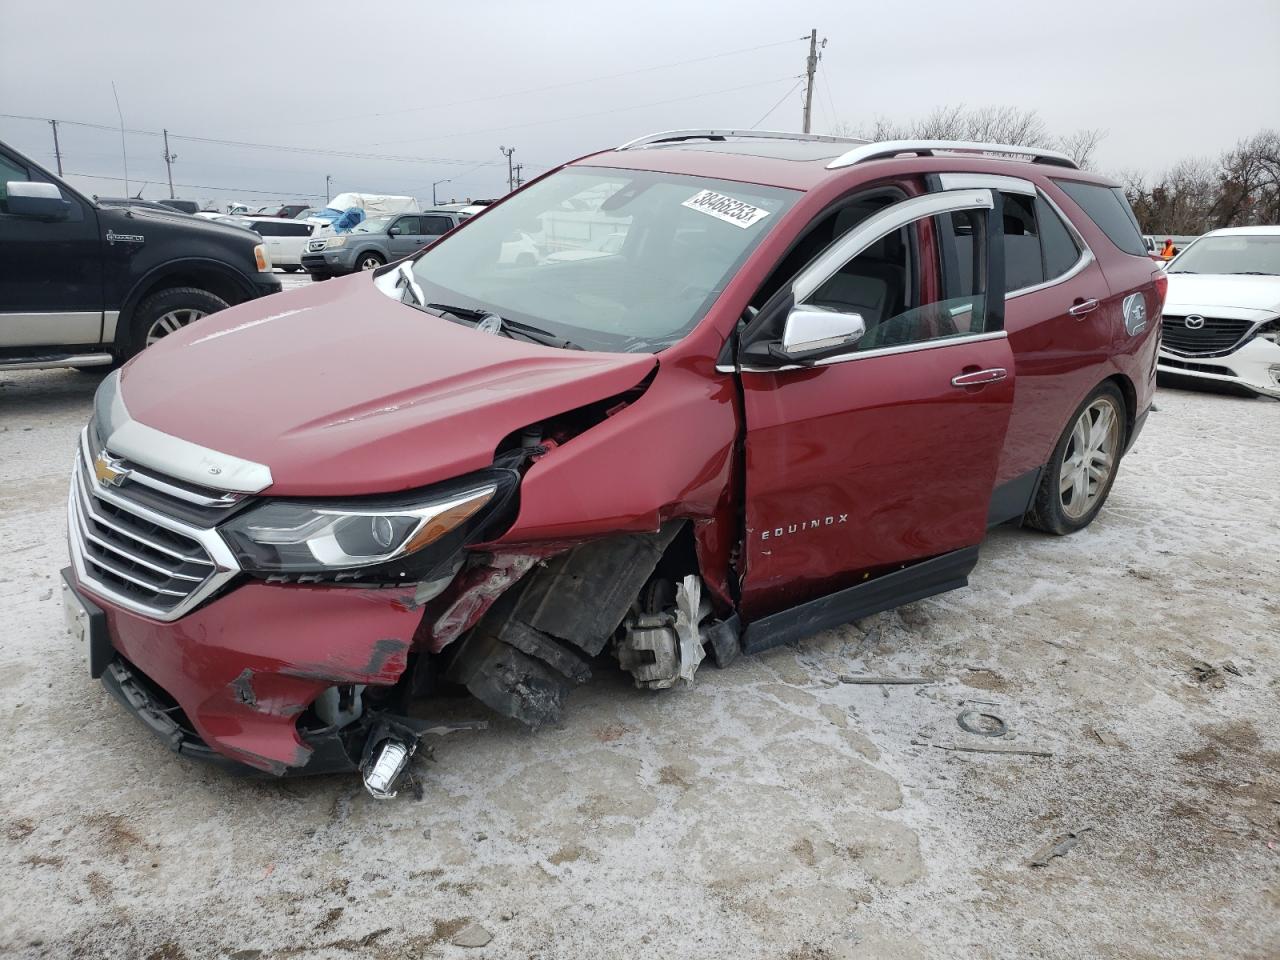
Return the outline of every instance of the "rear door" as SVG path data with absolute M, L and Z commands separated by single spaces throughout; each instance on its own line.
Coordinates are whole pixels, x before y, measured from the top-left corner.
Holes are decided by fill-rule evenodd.
M 47 177 L 16 155 L 0 151 L 0 349 L 40 346 L 95 345 L 101 341 L 103 313 L 102 257 L 97 214 L 92 204 L 58 184 L 61 194 L 71 205 L 68 218 L 51 222 L 9 214 L 5 184 L 11 181 L 48 181 Z
M 1014 366 L 1003 326 L 1003 270 L 995 196 L 987 190 L 958 190 L 915 197 L 880 210 L 831 244 L 783 291 L 783 310 L 792 304 L 861 315 L 868 331 L 849 353 L 807 366 L 778 369 L 752 366 L 749 327 L 740 365 L 746 423 L 745 563 L 741 608 L 748 622 L 921 560 L 978 544 L 985 534 L 987 513 L 1014 392 Z M 769 330 L 771 300 L 752 327 Z
M 454 227 L 454 221 L 447 215 L 422 215 L 423 246 L 429 245 L 435 242 L 442 236 Z

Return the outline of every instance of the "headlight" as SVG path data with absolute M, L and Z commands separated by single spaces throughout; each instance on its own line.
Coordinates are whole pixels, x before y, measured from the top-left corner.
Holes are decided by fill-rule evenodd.
M 1269 322 L 1261 327 L 1258 332 L 1258 336 L 1263 339 L 1275 343 L 1280 344 L 1280 318 Z
M 325 250 L 344 246 L 347 238 L 346 236 L 340 235 L 326 238 Z
M 271 501 L 228 522 L 220 531 L 246 570 L 265 573 L 323 573 L 378 565 L 419 551 L 464 525 L 495 498 L 500 486 L 497 482 L 462 490 L 425 503 L 385 503 L 363 507 L 289 501 Z
M 254 254 L 259 272 L 272 272 L 272 265 L 269 254 L 264 244 L 259 244 L 254 247 Z

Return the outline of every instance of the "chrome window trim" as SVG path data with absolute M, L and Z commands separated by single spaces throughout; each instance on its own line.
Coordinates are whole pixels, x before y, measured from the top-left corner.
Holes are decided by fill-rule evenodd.
M 900 202 L 875 213 L 824 250 L 812 264 L 795 277 L 791 285 L 793 301 L 798 306 L 803 303 L 847 263 L 859 255 L 869 246 L 889 233 L 917 220 L 965 209 L 993 209 L 994 201 L 990 190 L 965 190 L 920 195 Z
M 80 450 L 73 466 L 67 504 L 69 552 L 78 583 L 90 592 L 121 608 L 156 621 L 170 622 L 178 619 L 216 593 L 241 570 L 229 548 L 215 529 L 207 529 L 192 526 L 116 495 L 93 479 L 87 468 L 89 447 L 88 429 L 84 428 L 80 438 Z M 93 575 L 88 568 L 77 532 L 81 520 L 78 512 L 81 508 L 78 502 L 81 495 L 98 498 L 121 508 L 149 522 L 199 542 L 213 563 L 213 570 L 203 583 L 172 608 L 167 610 L 158 609 L 119 592 Z M 145 543 L 143 538 L 132 532 L 126 532 L 127 536 Z M 140 584 L 147 589 L 156 590 L 151 584 Z M 174 551 L 157 548 L 172 555 Z M 121 572 L 123 579 L 133 579 Z
M 168 434 L 134 420 L 125 405 L 120 387 L 120 371 L 116 370 L 104 379 L 95 397 L 94 406 L 99 432 L 107 450 L 145 467 L 197 486 L 233 493 L 256 494 L 270 486 L 273 481 L 269 466 L 214 450 Z
M 1006 301 L 1028 294 L 1034 293 L 1063 283 L 1075 277 L 1095 261 L 1095 257 L 1089 245 L 1071 220 L 1053 199 L 1037 188 L 1036 196 L 1045 201 L 1056 214 L 1065 226 L 1080 250 L 1080 254 L 1075 264 L 1067 271 L 1053 279 L 1006 293 Z
M 741 366 L 737 372 L 744 373 L 774 373 L 786 371 L 808 369 L 860 360 L 940 348 L 961 344 L 1000 340 L 1007 339 L 1007 332 L 1002 329 L 997 331 L 927 340 L 864 351 L 856 351 L 819 360 L 810 365 L 790 364 L 774 367 L 757 367 Z M 733 370 L 725 365 L 717 365 L 716 369 L 721 372 L 729 372 Z

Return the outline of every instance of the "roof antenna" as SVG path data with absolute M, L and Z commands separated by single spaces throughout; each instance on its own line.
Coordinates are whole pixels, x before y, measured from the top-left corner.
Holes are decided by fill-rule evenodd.
M 111 83 L 117 109 L 120 126 L 123 164 L 124 166 L 124 191 L 127 197 L 129 193 L 129 187 L 127 165 L 127 151 L 125 145 L 125 132 L 123 118 L 114 80 Z

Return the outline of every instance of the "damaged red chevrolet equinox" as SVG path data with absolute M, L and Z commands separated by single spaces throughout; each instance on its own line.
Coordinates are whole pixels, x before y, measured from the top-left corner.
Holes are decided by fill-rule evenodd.
M 875 612 L 965 585 L 988 527 L 1008 521 L 1063 535 L 1092 522 L 1151 406 L 1164 275 L 1147 257 L 1123 192 L 1060 154 L 1026 147 L 944 142 L 867 143 L 814 136 L 702 129 L 655 135 L 569 163 L 530 183 L 411 258 L 383 269 L 225 309 L 161 340 L 103 381 L 76 457 L 68 502 L 71 565 L 64 574 L 69 624 L 86 645 L 91 673 L 177 752 L 277 774 L 359 770 L 374 796 L 391 796 L 430 720 L 430 699 L 462 687 L 496 711 L 534 727 L 559 719 L 565 696 L 611 653 L 644 689 L 688 684 L 706 655 L 718 664 Z

